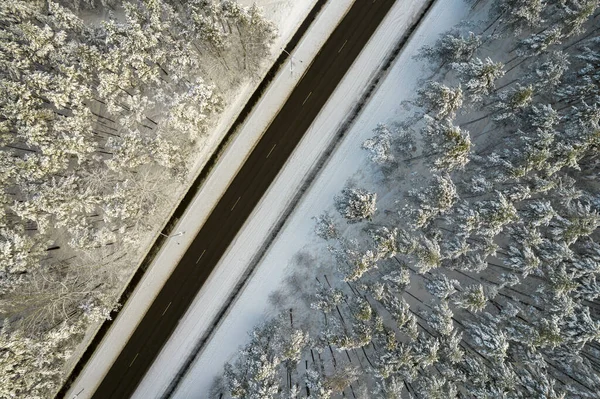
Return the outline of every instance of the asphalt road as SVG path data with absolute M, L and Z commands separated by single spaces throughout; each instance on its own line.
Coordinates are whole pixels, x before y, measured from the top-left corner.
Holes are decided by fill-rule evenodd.
M 96 399 L 113 399 L 130 397 L 204 283 L 250 214 L 270 185 L 302 137 L 392 5 L 395 0 L 357 0 L 324 45 L 280 111 L 262 137 L 208 218 L 191 245 L 136 329 L 92 397 Z

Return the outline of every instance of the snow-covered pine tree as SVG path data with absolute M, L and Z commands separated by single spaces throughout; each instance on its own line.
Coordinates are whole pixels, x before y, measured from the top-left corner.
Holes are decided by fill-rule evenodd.
M 364 220 L 369 220 L 374 214 L 376 210 L 376 203 L 377 197 L 376 193 L 371 193 L 364 189 L 360 188 L 349 188 L 342 189 L 342 192 L 335 198 L 336 208 L 341 215 L 350 223 L 355 223 Z

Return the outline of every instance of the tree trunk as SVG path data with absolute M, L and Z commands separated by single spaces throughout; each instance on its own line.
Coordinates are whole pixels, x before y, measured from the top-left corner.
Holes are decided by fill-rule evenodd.
M 508 75 L 509 73 L 520 65 L 528 59 L 527 57 L 523 57 L 523 59 L 510 68 L 506 71 L 505 70 L 505 75 Z
M 567 50 L 573 46 L 578 44 L 583 41 L 587 39 L 600 29 L 600 27 L 596 27 L 587 34 L 581 38 L 563 48 L 563 50 Z
M 491 115 L 488 114 L 485 114 L 485 115 L 481 117 L 474 120 L 473 120 L 460 124 L 461 129 L 462 128 L 471 124 L 478 122 L 487 118 Z
M 502 16 L 504 16 L 505 12 L 503 12 L 490 23 L 482 32 L 483 35 L 487 30 L 488 30 L 501 19 Z
M 501 90 L 505 88 L 510 85 L 519 81 L 518 77 L 517 79 L 514 79 L 505 84 L 501 86 L 496 88 L 493 93 L 496 93 Z M 490 103 L 489 105 L 491 105 Z
M 337 362 L 330 344 L 328 342 L 328 348 L 329 348 L 332 359 L 333 366 L 335 370 L 337 367 Z

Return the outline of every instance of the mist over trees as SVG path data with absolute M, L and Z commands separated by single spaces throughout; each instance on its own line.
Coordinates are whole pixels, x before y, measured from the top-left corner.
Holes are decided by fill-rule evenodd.
M 13 0 L 0 2 L 0 213 L 0 316 L 2 329 L 0 349 L 0 397 L 50 397 L 60 383 L 62 366 L 91 323 L 106 318 L 143 254 L 140 244 L 158 230 L 177 199 L 173 195 L 189 179 L 188 172 L 209 133 L 214 120 L 242 81 L 255 78 L 276 34 L 274 26 L 262 17 L 258 6 L 244 7 L 231 0 L 156 0 L 124 1 L 102 0 Z M 39 356 L 39 345 L 46 345 L 45 360 L 33 361 L 23 359 Z
M 464 25 L 442 35 L 434 45 L 423 48 L 419 55 L 432 74 L 420 87 L 405 120 L 394 126 L 373 126 L 373 137 L 362 144 L 373 166 L 369 187 L 381 186 L 374 192 L 344 190 L 334 200 L 339 215 L 327 212 L 316 218 L 315 233 L 326 242 L 328 256 L 314 257 L 314 281 L 303 285 L 305 290 L 294 307 L 306 320 L 293 319 L 308 335 L 298 368 L 292 370 L 276 365 L 269 375 L 277 375 L 266 397 L 351 398 L 596 398 L 600 389 L 600 190 L 600 57 L 598 53 L 600 8 L 599 1 L 470 1 L 475 9 L 490 12 L 478 27 Z M 230 370 L 257 359 L 253 354 L 254 339 L 231 365 L 220 392 L 235 397 L 250 397 L 238 392 Z M 391 200 L 370 204 L 367 195 Z M 284 325 L 289 322 L 284 318 L 266 322 Z

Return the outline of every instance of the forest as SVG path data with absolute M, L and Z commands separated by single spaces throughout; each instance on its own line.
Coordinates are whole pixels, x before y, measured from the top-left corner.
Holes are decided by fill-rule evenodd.
M 323 241 L 321 253 L 297 253 L 297 276 L 289 276 L 287 290 L 277 293 L 273 303 L 281 302 L 280 316 L 268 320 L 251 330 L 248 344 L 229 362 L 210 393 L 210 398 L 420 398 L 424 399 L 469 398 L 597 398 L 600 391 L 600 107 L 600 1 L 594 0 L 465 0 L 483 19 L 466 21 L 440 36 L 434 45 L 422 47 L 418 55 L 426 75 L 410 103 L 400 104 L 404 116 L 395 122 L 373 126 L 372 137 L 361 144 L 372 164 L 362 173 L 377 190 L 366 190 L 355 178 L 332 201 L 331 210 L 315 216 L 315 234 Z
M 194 177 L 189 173 L 220 113 L 242 83 L 258 77 L 276 34 L 275 26 L 264 18 L 258 6 L 244 7 L 232 0 L 13 0 L 0 2 L 0 398 L 51 398 L 62 385 L 68 360 L 87 332 L 92 331 L 119 306 L 117 300 L 146 253 L 148 244 L 158 233 L 177 204 L 177 193 L 184 191 Z

